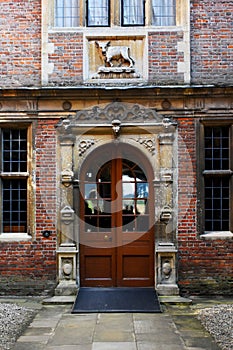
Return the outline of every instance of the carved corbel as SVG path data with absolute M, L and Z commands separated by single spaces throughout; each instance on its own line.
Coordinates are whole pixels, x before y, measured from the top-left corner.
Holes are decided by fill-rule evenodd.
M 168 222 L 172 217 L 172 208 L 170 206 L 166 205 L 165 205 L 161 211 L 160 218 L 160 220 L 166 223 L 168 223 Z
M 119 119 L 115 119 L 113 120 L 112 121 L 112 128 L 115 139 L 116 138 L 119 136 L 121 127 L 121 121 Z
M 166 129 L 167 129 L 171 126 L 177 126 L 177 123 L 174 121 L 173 120 L 171 117 L 164 117 L 162 121 L 162 123 L 165 128 Z
M 74 175 L 73 171 L 70 170 L 70 169 L 66 169 L 61 172 L 61 180 L 62 184 L 66 187 L 68 187 L 72 184 Z
M 161 172 L 161 180 L 166 183 L 172 183 L 173 181 L 173 173 L 172 169 L 162 169 Z

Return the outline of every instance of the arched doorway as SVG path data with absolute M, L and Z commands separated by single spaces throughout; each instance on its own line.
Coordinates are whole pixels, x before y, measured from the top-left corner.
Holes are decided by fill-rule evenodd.
M 80 280 L 81 286 L 98 287 L 145 287 L 154 286 L 154 220 L 153 173 L 151 166 L 145 156 L 137 149 L 126 143 L 113 142 L 99 148 L 91 153 L 86 159 L 80 171 Z

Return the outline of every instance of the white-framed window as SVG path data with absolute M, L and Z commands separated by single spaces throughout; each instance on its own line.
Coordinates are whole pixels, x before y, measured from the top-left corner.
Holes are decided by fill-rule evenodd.
M 176 25 L 176 12 L 177 0 L 117 0 L 55 0 L 55 26 L 58 27 L 106 27 L 113 25 L 122 26 L 143 26 L 147 25 L 152 26 L 172 26 Z
M 1 195 L 0 206 L 1 210 L 0 215 L 0 236 L 3 234 L 28 234 L 30 226 L 30 207 L 29 203 L 31 178 L 30 177 L 30 141 L 31 127 L 25 126 L 15 127 L 8 126 L 0 128 L 0 153 L 1 157 L 0 170 L 0 189 Z

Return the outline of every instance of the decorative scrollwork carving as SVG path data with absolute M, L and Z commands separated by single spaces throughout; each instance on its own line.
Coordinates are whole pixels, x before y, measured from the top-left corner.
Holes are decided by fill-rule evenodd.
M 95 106 L 92 108 L 79 111 L 76 112 L 76 115 L 69 115 L 67 119 L 63 119 L 58 123 L 57 127 L 61 127 L 67 130 L 74 127 L 77 127 L 83 124 L 86 124 L 90 122 L 97 124 L 111 124 L 113 120 L 118 120 L 122 123 L 131 123 L 129 122 L 138 123 L 145 123 L 143 124 L 152 123 L 158 125 L 164 126 L 163 120 L 164 120 L 163 116 L 159 115 L 154 109 L 149 108 L 136 104 L 125 103 L 119 102 L 112 102 L 104 107 L 100 106 Z
M 95 144 L 95 141 L 92 139 L 88 139 L 90 140 L 81 140 L 79 143 L 79 156 L 82 156 L 87 150 L 88 149 L 93 145 Z
M 140 137 L 137 139 L 137 143 L 138 142 L 142 145 L 150 152 L 153 154 L 154 154 L 155 150 L 155 140 L 150 138 L 144 137 L 145 138 Z

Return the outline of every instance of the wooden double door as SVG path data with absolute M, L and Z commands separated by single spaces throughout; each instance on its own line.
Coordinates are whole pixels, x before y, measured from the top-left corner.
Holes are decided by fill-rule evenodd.
M 104 148 L 102 147 L 86 160 L 81 170 L 80 183 L 80 270 L 81 286 L 97 287 L 124 287 L 145 287 L 154 285 L 154 229 L 153 218 L 154 207 L 152 181 L 152 169 L 141 154 L 128 145 L 114 144 Z

